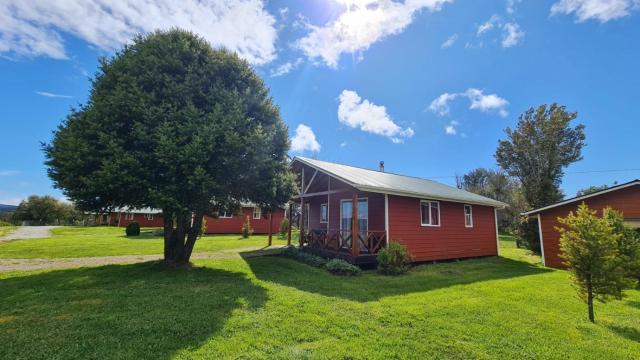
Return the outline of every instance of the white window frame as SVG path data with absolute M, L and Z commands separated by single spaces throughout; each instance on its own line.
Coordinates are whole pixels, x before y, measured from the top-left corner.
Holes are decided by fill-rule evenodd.
M 145 214 L 145 218 L 148 220 L 153 220 L 154 216 L 154 215 L 150 213 L 146 213 L 148 214 Z
M 126 213 L 125 216 L 125 220 L 132 221 L 134 220 L 134 213 Z
M 328 203 L 321 203 L 320 206 L 320 223 L 328 223 Z M 326 210 L 326 218 L 323 219 L 323 206 Z
M 441 225 L 441 211 L 440 202 L 436 200 L 421 200 L 420 203 L 420 218 L 421 226 L 426 227 L 440 227 Z M 428 218 L 430 222 L 431 220 L 431 206 L 432 202 L 437 204 L 438 212 L 438 223 L 437 225 L 431 224 L 427 224 L 422 222 L 423 218 L 424 218 L 422 213 L 423 209 L 423 205 L 427 205 L 429 210 L 429 216 Z
M 473 216 L 473 210 L 472 205 L 468 204 L 464 204 L 463 208 L 465 227 L 468 228 L 472 228 L 474 227 Z M 467 214 L 466 210 L 468 207 L 470 211 L 468 215 L 469 223 L 467 223 Z
M 229 219 L 233 217 L 233 213 L 229 211 L 221 211 L 220 213 L 219 211 L 218 217 L 222 219 Z
M 254 207 L 252 216 L 254 220 L 261 219 L 262 217 L 262 209 L 259 207 Z

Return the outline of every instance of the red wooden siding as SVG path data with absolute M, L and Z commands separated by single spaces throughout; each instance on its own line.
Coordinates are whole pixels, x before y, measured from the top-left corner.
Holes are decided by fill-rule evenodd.
M 141 227 L 163 227 L 163 219 L 162 214 L 153 214 L 153 219 L 150 220 L 145 217 L 145 214 L 141 214 L 137 213 L 133 214 L 133 220 L 127 220 L 126 213 L 110 213 L 109 225 L 115 226 L 126 227 L 129 223 L 133 222 L 137 222 Z
M 390 239 L 401 243 L 406 246 L 416 261 L 425 261 L 497 255 L 497 245 L 494 208 L 488 206 L 472 205 L 473 221 L 473 227 L 465 227 L 464 204 L 444 201 L 440 201 L 440 226 L 421 226 L 420 199 L 389 195 L 389 222 Z
M 253 207 L 242 207 L 242 215 L 235 214 L 230 218 L 218 218 L 206 217 L 206 234 L 239 234 L 245 221 L 248 215 L 255 234 L 267 234 L 269 230 L 269 214 L 263 210 L 261 219 L 253 219 Z M 279 209 L 273 213 L 273 233 L 278 233 L 280 224 L 284 217 L 284 209 Z
M 546 266 L 557 268 L 564 268 L 563 260 L 560 256 L 561 251 L 559 245 L 560 233 L 554 228 L 561 226 L 558 221 L 558 217 L 566 217 L 570 211 L 576 211 L 578 205 L 584 201 L 590 208 L 597 210 L 600 216 L 603 208 L 610 207 L 622 212 L 625 219 L 640 219 L 640 186 L 636 185 L 602 194 L 593 197 L 540 212 L 545 262 Z

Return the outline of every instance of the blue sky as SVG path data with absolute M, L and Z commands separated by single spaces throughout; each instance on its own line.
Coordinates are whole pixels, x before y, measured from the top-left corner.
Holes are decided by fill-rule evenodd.
M 98 56 L 108 56 L 135 33 L 178 26 L 196 31 L 216 46 L 224 46 L 241 53 L 265 80 L 289 128 L 294 145 L 291 154 L 373 168 L 383 159 L 388 171 L 430 178 L 454 185 L 454 176 L 478 167 L 496 167 L 493 155 L 498 141 L 526 108 L 556 101 L 579 113 L 578 121 L 586 125 L 587 141 L 583 160 L 569 167 L 562 186 L 567 196 L 586 186 L 623 182 L 640 177 L 638 157 L 640 58 L 640 2 L 636 0 L 480 0 L 322 0 L 288 1 L 233 0 L 172 2 L 163 0 L 153 4 L 132 0 L 127 5 L 101 0 L 54 2 L 8 0 L 0 4 L 0 153 L 0 203 L 16 203 L 30 194 L 49 194 L 62 197 L 47 177 L 39 142 L 50 141 L 52 131 L 64 119 L 70 108 L 86 101 L 90 84 L 89 77 L 96 71 Z

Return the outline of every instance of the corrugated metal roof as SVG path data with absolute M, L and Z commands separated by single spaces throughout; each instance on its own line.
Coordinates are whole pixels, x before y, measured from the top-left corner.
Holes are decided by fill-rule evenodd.
M 505 203 L 450 186 L 426 179 L 389 173 L 323 161 L 301 157 L 294 157 L 293 162 L 298 161 L 343 181 L 359 190 L 363 191 L 392 194 L 406 196 L 440 200 L 447 200 L 472 204 L 486 205 L 496 207 L 506 207 Z

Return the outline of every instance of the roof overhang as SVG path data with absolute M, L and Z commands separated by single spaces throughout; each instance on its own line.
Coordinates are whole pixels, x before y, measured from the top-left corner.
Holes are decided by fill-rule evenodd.
M 489 206 L 501 209 L 508 207 L 508 204 L 493 199 L 491 202 L 481 202 L 441 197 L 425 193 L 412 192 L 396 189 L 391 189 L 383 187 L 367 186 L 356 184 L 340 176 L 321 168 L 298 157 L 294 157 L 290 165 L 292 168 L 296 161 L 312 168 L 327 175 L 337 179 L 360 191 L 409 197 L 416 198 L 437 200 L 461 203 L 473 205 Z
M 526 216 L 530 216 L 554 208 L 569 204 L 576 202 L 582 201 L 586 199 L 612 192 L 638 185 L 640 185 L 640 180 L 634 180 L 627 183 L 615 186 L 596 192 L 582 196 L 578 197 L 571 198 L 560 202 L 536 209 L 521 213 L 521 215 Z

